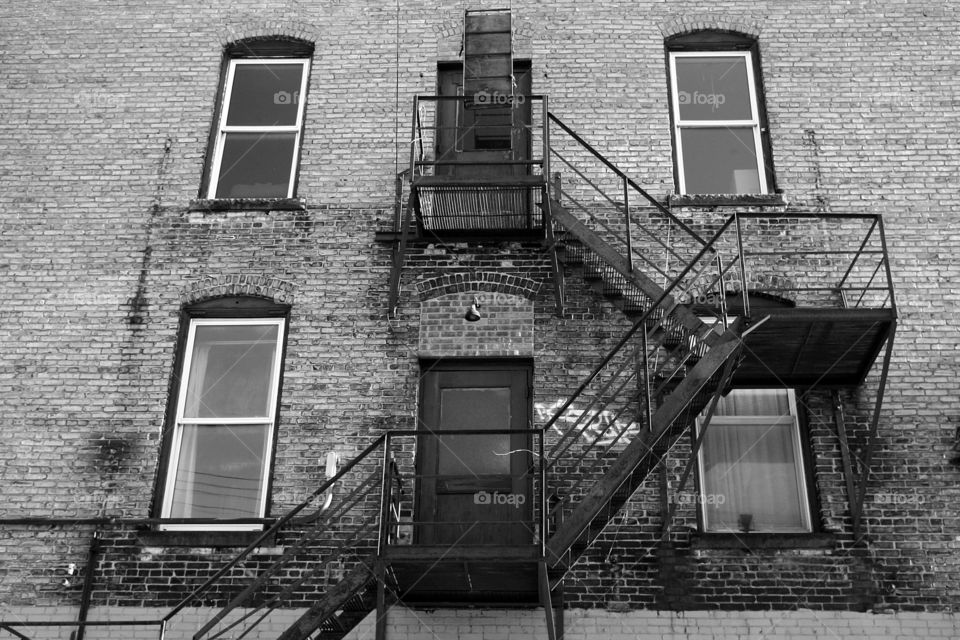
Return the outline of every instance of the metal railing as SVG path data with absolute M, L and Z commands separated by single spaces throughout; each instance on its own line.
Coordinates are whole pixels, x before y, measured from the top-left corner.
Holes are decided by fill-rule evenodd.
M 863 309 L 887 309 L 897 313 L 890 259 L 881 216 L 876 214 L 842 213 L 809 213 L 787 212 L 774 214 L 754 213 L 737 213 L 730 216 L 736 223 L 721 241 L 730 251 L 737 250 L 745 265 L 741 283 L 735 284 L 752 292 L 767 294 L 793 303 L 800 307 Z
M 548 119 L 549 154 L 554 168 L 564 170 L 562 181 L 559 172 L 554 173 L 550 182 L 550 198 L 575 216 L 577 220 L 625 259 L 628 271 L 641 273 L 660 289 L 670 287 L 676 299 L 693 299 L 716 298 L 722 301 L 717 320 L 725 323 L 725 281 L 740 267 L 738 254 L 732 254 L 725 260 L 714 243 L 710 243 L 689 225 L 681 220 L 583 138 L 550 112 Z M 642 311 L 651 303 L 657 290 L 641 292 L 630 286 L 624 277 L 599 266 L 610 286 L 619 288 L 631 306 Z M 564 230 L 554 225 L 553 234 L 564 244 Z M 569 251 L 578 251 L 578 246 L 567 246 Z M 700 254 L 704 247 L 709 247 L 705 254 Z
M 414 492 L 404 493 L 390 510 L 385 511 L 385 528 L 390 533 L 382 538 L 384 546 L 393 545 L 429 544 L 438 545 L 503 546 L 497 539 L 507 535 L 528 540 L 527 544 L 542 543 L 543 519 L 546 513 L 544 502 L 544 431 L 540 429 L 426 429 L 418 431 L 392 431 L 385 434 L 387 450 L 391 451 L 392 475 L 405 487 L 417 487 L 420 493 L 428 486 L 430 494 L 444 493 L 453 499 L 473 503 L 484 517 L 466 522 L 461 519 L 451 520 L 418 511 Z M 428 440 L 433 440 L 434 446 L 445 449 L 454 468 L 444 470 L 419 468 L 412 452 L 421 450 Z M 491 445 L 488 439 L 499 437 L 483 462 L 484 468 L 475 468 L 456 455 L 453 440 L 460 440 L 456 445 L 472 444 L 476 450 Z M 500 470 L 490 468 L 493 461 L 502 461 Z M 443 489 L 444 484 L 453 485 L 451 489 Z
M 169 625 L 182 610 L 198 602 L 226 603 L 220 611 L 203 625 L 193 636 L 196 640 L 222 638 L 226 633 L 244 634 L 255 628 L 280 607 L 308 607 L 315 599 L 317 594 L 334 585 L 354 566 L 372 561 L 390 534 L 383 525 L 383 510 L 398 501 L 403 491 L 391 471 L 392 462 L 386 446 L 388 435 L 380 437 L 267 529 L 243 550 L 181 600 L 162 620 Z M 256 550 L 274 537 L 284 539 L 283 552 L 276 558 L 265 557 Z
M 434 176 L 460 168 L 515 167 L 523 173 L 548 175 L 549 169 L 546 129 L 547 97 L 542 95 L 518 95 L 511 98 L 519 103 L 518 107 L 504 109 L 510 117 L 510 123 L 467 120 L 469 115 L 487 113 L 496 108 L 489 105 L 477 106 L 472 97 L 458 96 L 414 95 L 413 108 L 412 132 L 409 157 L 409 174 L 414 180 L 427 176 Z M 474 151 L 503 151 L 504 157 L 496 157 L 489 154 L 463 155 Z

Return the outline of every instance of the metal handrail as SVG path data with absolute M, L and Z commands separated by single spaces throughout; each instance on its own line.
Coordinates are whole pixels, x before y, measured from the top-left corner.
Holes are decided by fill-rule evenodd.
M 419 159 L 415 158 L 412 145 L 410 157 L 410 176 L 416 176 L 415 169 L 434 166 L 451 166 L 516 165 L 541 166 L 545 175 L 549 163 L 546 156 L 547 148 L 544 144 L 544 156 L 538 159 L 533 156 L 530 160 L 500 161 L 483 161 L 471 160 L 451 161 L 438 158 L 427 160 L 423 145 L 425 131 L 432 131 L 435 135 L 444 130 L 459 131 L 461 127 L 454 125 L 441 126 L 436 118 L 432 126 L 424 123 L 420 112 L 422 103 L 442 103 L 455 102 L 466 103 L 473 99 L 467 96 L 458 96 L 418 94 L 413 97 L 414 111 L 412 123 L 411 141 L 419 144 L 420 150 Z M 542 117 L 538 126 L 532 124 L 526 127 L 531 133 L 538 128 L 546 141 L 547 132 L 547 97 L 541 94 L 521 94 L 520 98 L 531 103 L 537 102 L 541 103 Z M 504 125 L 474 125 L 472 127 L 491 128 L 500 128 Z M 515 125 L 510 126 L 511 131 L 519 127 Z
M 743 286 L 745 290 L 748 286 L 747 269 L 752 266 L 757 267 L 755 258 L 788 257 L 808 257 L 815 256 L 839 258 L 845 256 L 853 256 L 848 265 L 837 265 L 842 272 L 837 281 L 818 286 L 768 286 L 763 289 L 769 292 L 828 292 L 841 293 L 845 302 L 848 283 L 855 271 L 868 256 L 875 256 L 876 263 L 866 265 L 872 271 L 866 284 L 853 287 L 852 291 L 859 292 L 859 296 L 852 306 L 859 307 L 868 291 L 886 291 L 887 297 L 879 308 L 886 308 L 887 299 L 895 318 L 896 305 L 888 250 L 884 234 L 882 217 L 878 214 L 852 213 L 802 213 L 794 212 L 774 213 L 745 212 L 735 214 L 738 252 L 741 263 Z M 800 222 L 821 220 L 830 222 L 861 221 L 872 223 L 863 235 L 855 249 L 792 249 L 788 248 L 753 250 L 748 246 L 749 235 L 740 222 L 746 220 L 787 220 Z M 875 230 L 879 231 L 879 248 L 868 248 Z M 887 281 L 881 285 L 874 286 L 874 282 L 882 270 Z M 769 273 L 769 267 L 764 267 L 761 260 L 760 268 Z
M 710 241 L 705 244 L 697 255 L 683 270 L 677 278 L 665 288 L 659 297 L 642 315 L 569 397 L 543 426 L 544 431 L 550 430 L 556 422 L 583 393 L 635 334 L 640 328 L 645 326 L 655 312 L 659 311 L 672 292 L 701 259 L 712 251 L 713 247 L 733 222 L 733 217 L 730 217 Z M 664 309 L 664 315 L 670 312 Z M 552 460 L 548 465 L 552 467 Z
M 313 500 L 332 487 L 360 462 L 383 444 L 386 437 L 382 435 L 351 460 L 336 474 L 323 483 L 306 498 L 280 518 L 270 528 L 266 530 L 229 562 L 187 596 L 179 603 L 162 619 L 166 622 L 171 619 L 191 602 L 195 598 L 207 590 L 229 571 L 248 556 L 266 540 L 275 534 L 286 524 L 292 521 L 296 515 L 308 507 Z
M 576 141 L 593 155 L 618 176 L 624 183 L 635 190 L 656 208 L 659 212 L 667 217 L 681 228 L 701 245 L 707 245 L 706 241 L 678 218 L 632 179 L 610 161 L 590 144 L 553 114 L 548 111 L 546 119 L 555 123 Z

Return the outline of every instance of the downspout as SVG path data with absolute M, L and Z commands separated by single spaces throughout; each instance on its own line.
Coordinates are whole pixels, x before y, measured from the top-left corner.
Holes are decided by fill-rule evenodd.
M 78 619 L 79 624 L 76 633 L 72 636 L 73 640 L 83 640 L 85 633 L 85 623 L 87 619 L 91 599 L 94 573 L 100 549 L 101 532 L 99 530 L 94 532 L 90 545 L 85 569 L 84 580 Z

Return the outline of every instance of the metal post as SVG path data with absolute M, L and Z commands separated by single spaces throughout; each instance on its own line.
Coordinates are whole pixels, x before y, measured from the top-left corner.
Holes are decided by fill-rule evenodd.
M 745 257 L 743 246 L 743 237 L 739 213 L 734 213 L 734 219 L 736 227 L 737 237 L 738 256 L 740 262 L 742 295 L 744 312 L 744 318 L 749 319 L 750 315 L 749 294 Z
M 721 396 L 731 380 L 742 347 L 739 347 L 729 355 L 716 389 L 713 393 L 709 407 L 704 417 L 700 431 L 697 435 L 691 448 L 690 456 L 678 482 L 677 494 L 682 492 L 697 460 L 707 431 L 713 418 Z M 678 502 L 672 502 L 666 514 L 663 526 L 662 540 L 666 540 L 678 506 Z
M 423 134 L 418 130 L 419 102 L 419 96 L 414 96 L 411 132 L 412 137 L 410 143 L 410 179 L 412 183 L 416 177 L 415 167 L 416 159 L 415 149 L 418 141 Z
M 545 431 L 541 430 L 538 435 L 539 440 L 538 447 L 540 494 L 540 534 L 539 538 L 541 558 L 545 557 L 546 549 L 546 541 L 549 536 L 547 510 L 548 506 L 547 495 L 547 473 L 545 455 Z
M 896 328 L 896 324 L 894 320 L 887 338 L 887 343 L 884 356 L 873 414 L 869 431 L 867 437 L 866 447 L 863 458 L 863 467 L 858 487 L 857 504 L 856 508 L 862 514 L 863 506 L 865 501 L 875 440 L 879 425 L 879 420 L 888 377 Z M 854 542 L 861 542 L 857 538 Z
M 883 261 L 885 266 L 888 290 L 890 299 L 891 309 L 895 319 L 897 315 L 897 308 L 894 294 L 894 290 L 891 270 L 883 220 L 878 214 L 877 218 L 880 235 L 883 254 Z
M 623 175 L 622 182 L 623 187 L 624 206 L 626 246 L 628 269 L 632 274 L 633 271 L 633 260 L 632 247 L 631 224 L 629 197 L 629 189 L 627 177 Z
M 383 559 L 379 558 L 375 566 L 376 594 L 376 605 L 375 640 L 386 640 L 387 632 L 387 610 L 385 576 L 385 568 Z
M 92 537 L 88 554 L 86 570 L 84 575 L 84 579 L 78 622 L 82 624 L 77 629 L 75 640 L 83 640 L 86 629 L 82 623 L 86 623 L 90 605 L 93 585 L 93 580 L 95 568 L 98 558 L 100 547 L 101 531 L 95 531 Z
M 725 290 L 723 279 L 724 274 L 722 258 L 718 250 L 716 258 L 718 272 L 719 292 L 719 303 L 722 325 L 725 332 L 728 328 L 727 308 Z
M 838 391 L 832 390 L 832 396 L 834 407 L 834 419 L 841 451 L 841 458 L 845 477 L 849 506 L 851 514 L 852 528 L 855 540 L 860 538 L 860 522 L 861 514 L 857 499 L 858 494 L 853 473 L 851 457 L 846 431 L 843 410 Z
M 391 436 L 388 431 L 385 435 L 384 445 L 383 464 L 381 482 L 381 493 L 380 514 L 378 532 L 378 542 L 377 551 L 378 559 L 382 557 L 389 529 L 389 518 L 390 496 L 392 483 L 392 479 L 390 465 L 391 441 Z
M 643 375 L 643 382 L 645 402 L 646 427 L 650 428 L 653 422 L 652 417 L 653 412 L 651 391 L 649 381 L 649 373 L 648 364 L 649 352 L 647 332 L 647 328 L 645 325 L 641 334 L 641 344 L 643 352 L 643 356 L 641 364 Z
M 548 99 L 545 94 L 542 98 L 542 117 L 543 121 L 542 128 L 542 147 L 543 145 L 542 170 L 545 180 L 549 183 L 550 177 L 550 131 L 549 122 Z M 559 192 L 555 197 L 559 203 Z

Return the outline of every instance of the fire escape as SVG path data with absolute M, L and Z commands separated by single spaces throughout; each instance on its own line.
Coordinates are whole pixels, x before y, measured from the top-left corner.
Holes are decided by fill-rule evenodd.
M 579 276 L 631 318 L 633 325 L 546 421 L 530 431 L 532 450 L 523 480 L 531 489 L 531 510 L 525 523 L 526 543 L 502 545 L 424 544 L 414 517 L 418 474 L 414 456 L 424 433 L 388 430 L 168 613 L 159 625 L 171 625 L 186 607 L 215 602 L 227 604 L 193 635 L 198 639 L 253 637 L 283 610 L 306 610 L 278 636 L 283 640 L 343 638 L 359 621 L 375 610 L 377 638 L 386 637 L 386 609 L 396 602 L 431 605 L 543 606 L 550 640 L 562 636 L 562 593 L 566 575 L 699 415 L 711 416 L 719 396 L 733 384 L 845 387 L 861 385 L 882 357 L 862 474 L 854 474 L 843 424 L 838 424 L 855 536 L 859 536 L 872 438 L 876 433 L 896 324 L 896 312 L 882 221 L 878 215 L 797 212 L 704 214 L 705 220 L 681 220 L 547 109 L 547 96 L 515 92 L 508 11 L 466 12 L 464 81 L 454 94 L 414 98 L 410 166 L 403 174 L 389 302 L 391 312 L 397 307 L 405 255 L 414 242 L 436 238 L 538 238 L 551 260 L 557 313 L 564 313 L 564 278 Z M 282 541 L 282 556 L 262 558 L 257 550 L 274 537 Z M 792 304 L 757 304 L 773 300 Z

